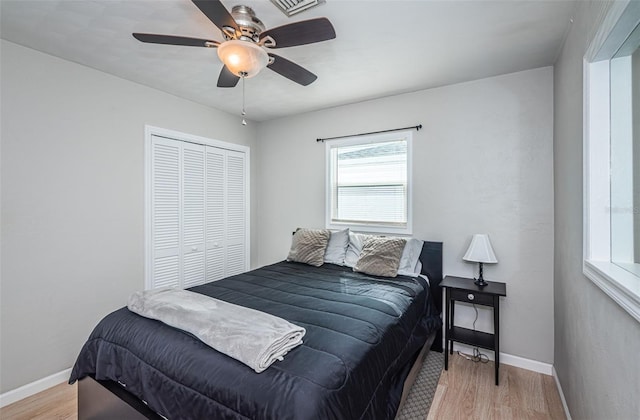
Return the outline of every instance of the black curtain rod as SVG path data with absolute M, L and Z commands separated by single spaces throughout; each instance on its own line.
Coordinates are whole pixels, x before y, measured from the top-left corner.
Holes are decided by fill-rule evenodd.
M 323 142 L 327 140 L 339 139 L 341 138 L 361 136 L 367 135 L 384 133 L 389 132 L 400 131 L 410 129 L 416 129 L 418 132 L 422 127 L 421 123 L 419 125 L 400 128 L 391 129 L 372 132 L 362 133 L 352 135 L 344 136 L 339 136 L 327 138 L 317 138 L 316 141 L 319 142 Z

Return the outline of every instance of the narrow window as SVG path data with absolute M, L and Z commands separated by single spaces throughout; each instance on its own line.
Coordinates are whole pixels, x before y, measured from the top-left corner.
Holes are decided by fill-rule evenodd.
M 639 322 L 640 319 L 640 112 L 640 2 L 622 3 L 612 5 L 585 57 L 585 77 L 584 96 L 586 101 L 584 134 L 585 156 L 585 195 L 584 256 L 583 273 Z

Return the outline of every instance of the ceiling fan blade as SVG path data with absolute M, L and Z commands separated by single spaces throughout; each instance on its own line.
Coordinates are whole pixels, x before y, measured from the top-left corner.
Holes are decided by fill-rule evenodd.
M 228 87 L 235 87 L 237 84 L 240 78 L 234 74 L 228 69 L 226 65 L 223 65 L 218 79 L 217 86 L 225 88 Z
M 236 22 L 232 16 L 222 3 L 218 0 L 192 0 L 195 5 L 210 19 L 212 23 L 222 30 L 226 27 L 233 28 L 237 34 L 239 32 L 239 28 Z
M 325 18 L 317 18 L 309 20 L 296 22 L 267 30 L 261 33 L 260 40 L 268 36 L 275 41 L 275 46 L 265 45 L 271 48 L 281 48 L 309 44 L 334 39 L 336 36 L 335 30 L 329 20 Z
M 217 41 L 213 40 L 167 35 L 136 33 L 131 34 L 141 42 L 149 43 L 173 45 L 204 47 L 217 47 L 220 43 Z
M 285 77 L 304 86 L 309 85 L 317 79 L 317 76 L 304 68 L 280 56 L 273 54 L 268 55 L 274 59 L 273 63 L 269 64 L 267 67 Z

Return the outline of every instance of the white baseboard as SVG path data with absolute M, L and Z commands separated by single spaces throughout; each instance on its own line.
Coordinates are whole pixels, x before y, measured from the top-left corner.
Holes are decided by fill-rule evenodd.
M 553 376 L 555 380 L 556 384 L 561 400 L 565 413 L 567 420 L 571 420 L 571 417 L 567 403 L 561 386 L 555 367 L 553 367 Z
M 552 364 L 541 362 L 512 355 L 500 352 L 500 363 L 548 375 L 552 376 Z M 459 351 L 466 354 L 472 354 L 474 347 L 459 343 L 454 343 L 454 351 Z M 487 351 L 485 353 L 490 360 L 494 360 L 494 351 Z
M 534 360 L 524 358 L 504 353 L 500 353 L 501 359 L 501 363 L 521 368 L 540 373 L 547 375 L 552 375 L 552 371 L 553 365 L 548 363 L 541 362 Z
M 8 405 L 38 393 L 54 386 L 68 381 L 71 373 L 71 368 L 59 372 L 51 375 L 2 394 L 0 394 L 0 407 L 4 407 Z

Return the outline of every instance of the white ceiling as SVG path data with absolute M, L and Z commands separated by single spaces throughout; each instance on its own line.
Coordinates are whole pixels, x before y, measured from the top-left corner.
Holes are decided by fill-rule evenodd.
M 259 121 L 386 96 L 550 65 L 554 63 L 567 30 L 575 2 L 563 0 L 446 1 L 328 0 L 326 4 L 288 18 L 268 0 L 221 0 L 229 10 L 236 4 L 250 5 L 268 29 L 296 21 L 325 16 L 332 22 L 337 34 L 337 39 L 320 43 L 283 49 L 274 52 L 305 67 L 319 77 L 313 84 L 303 87 L 267 69 L 246 82 L 247 117 Z M 170 34 L 222 40 L 220 32 L 190 0 L 0 0 L 0 34 L 3 39 L 81 64 L 203 104 L 233 113 L 240 113 L 242 97 L 241 83 L 233 89 L 216 88 L 216 83 L 221 66 L 215 49 L 145 44 L 133 39 L 131 32 Z

